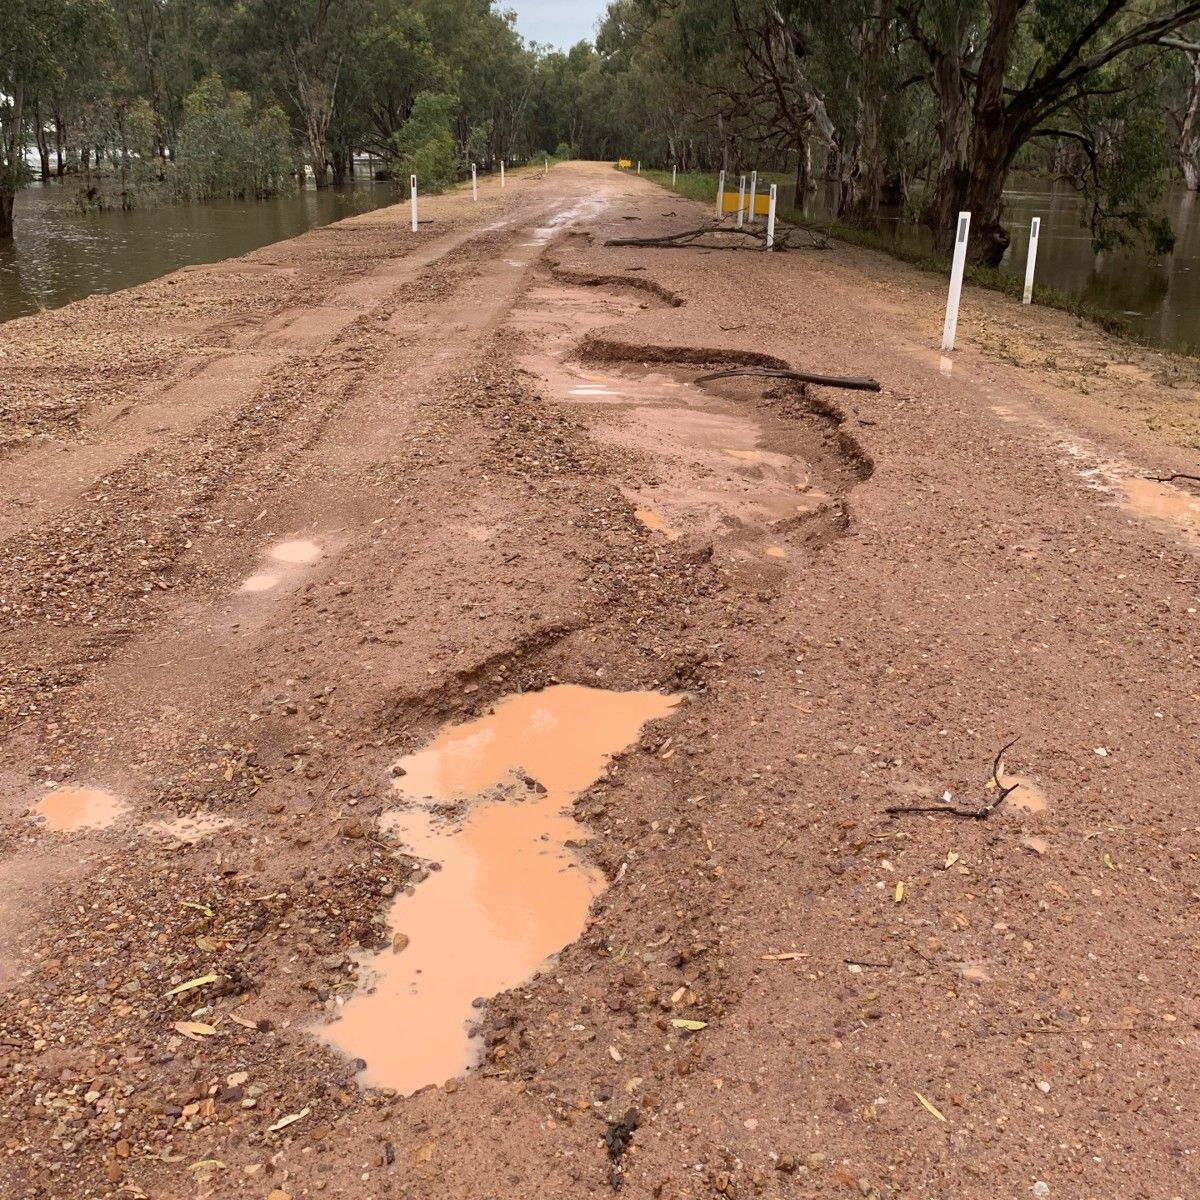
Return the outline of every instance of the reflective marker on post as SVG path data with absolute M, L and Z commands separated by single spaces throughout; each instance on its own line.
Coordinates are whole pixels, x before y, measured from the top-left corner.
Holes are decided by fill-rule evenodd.
M 1036 217 L 1032 219 L 1027 259 L 1023 298 L 1023 304 L 1030 304 L 1032 300 L 1032 295 L 1037 251 L 1040 232 L 1040 218 Z
M 959 306 L 968 240 L 971 215 L 969 212 L 960 212 L 958 218 L 956 239 L 952 262 L 951 278 L 942 339 L 942 350 L 947 351 L 953 350 L 954 346 Z
M 757 170 L 751 172 L 749 211 L 749 223 L 752 225 L 756 223 L 755 209 L 757 185 Z
M 472 193 L 473 201 L 478 201 L 477 178 L 477 165 L 473 162 L 471 165 Z
M 736 224 L 737 229 L 741 229 L 743 225 L 745 200 L 746 180 L 746 176 L 742 175 L 739 178 L 738 205 Z
M 411 227 L 413 232 L 417 232 L 418 228 L 417 187 L 417 176 L 413 173 L 410 178 L 411 212 Z
M 725 170 L 720 170 L 719 175 L 716 206 L 718 220 L 723 219 L 724 192 L 725 190 Z
M 776 203 L 777 197 L 775 184 L 770 185 L 769 199 L 768 222 L 767 227 L 766 250 L 771 251 L 774 247 L 774 233 L 776 214 Z

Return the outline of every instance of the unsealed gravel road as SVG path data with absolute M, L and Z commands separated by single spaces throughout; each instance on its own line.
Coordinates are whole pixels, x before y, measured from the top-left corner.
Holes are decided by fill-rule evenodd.
M 1196 794 L 1200 525 L 1186 487 L 1146 488 L 1142 473 L 1197 470 L 1200 424 L 1195 366 L 1111 340 L 1067 317 L 968 292 L 953 364 L 938 361 L 941 281 L 845 246 L 780 253 L 605 248 L 604 239 L 695 226 L 704 209 L 604 165 L 570 164 L 429 202 L 416 238 L 405 208 L 379 211 L 246 256 L 0 327 L 0 1193 L 7 1197 L 586 1197 L 946 1197 L 1194 1197 L 1200 1021 L 1193 967 L 1200 825 Z M 542 975 L 481 1009 L 479 1070 L 408 1098 L 358 1087 L 354 1067 L 309 1032 L 355 990 L 360 950 L 388 944 L 389 899 L 428 869 L 378 832 L 396 758 L 504 696 L 558 682 L 687 693 L 577 804 L 583 850 L 611 881 L 582 934 Z M 694 382 L 705 369 L 750 361 L 880 379 L 879 395 Z M 58 834 L 29 814 L 51 784 L 103 787 L 125 806 L 107 828 Z M 1019 734 L 1004 766 L 1026 784 L 985 820 L 886 813 L 904 804 L 986 805 L 995 752 Z

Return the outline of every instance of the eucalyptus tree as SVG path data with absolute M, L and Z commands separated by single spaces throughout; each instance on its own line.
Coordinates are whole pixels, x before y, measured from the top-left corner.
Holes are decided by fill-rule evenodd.
M 98 45 L 108 37 L 111 26 L 111 11 L 105 0 L 0 0 L 0 240 L 13 237 L 13 216 L 16 193 L 30 178 L 26 157 L 30 102 L 36 95 L 47 95 L 66 84 L 76 56 L 88 45 Z
M 988 264 L 998 264 L 1011 240 L 1003 225 L 1003 188 L 1019 151 L 1034 138 L 1063 136 L 1061 118 L 1105 95 L 1136 87 L 1144 49 L 1152 56 L 1166 53 L 1163 42 L 1200 15 L 1200 0 L 969 0 L 897 0 L 897 10 L 925 59 L 927 77 L 938 100 L 939 159 L 925 216 L 939 248 L 948 249 L 954 238 L 955 213 L 961 209 L 972 211 L 970 257 Z

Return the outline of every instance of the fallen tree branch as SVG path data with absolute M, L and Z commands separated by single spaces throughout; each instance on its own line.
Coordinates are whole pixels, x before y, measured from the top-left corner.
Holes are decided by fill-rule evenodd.
M 755 376 L 790 379 L 812 384 L 846 389 L 879 392 L 882 387 L 877 381 L 868 377 L 835 377 L 784 369 L 747 367 L 725 370 L 699 377 L 695 382 L 700 383 L 736 376 Z
M 886 807 L 885 812 L 889 814 L 926 814 L 945 815 L 968 819 L 982 820 L 990 816 L 1020 784 L 1014 784 L 1006 788 L 1001 783 L 999 773 L 1004 755 L 1019 739 L 1019 735 L 1000 749 L 995 758 L 990 782 L 994 784 L 997 791 L 996 798 L 979 809 L 956 807 L 945 805 L 911 805 Z
M 1200 483 L 1200 475 L 1196 475 L 1176 472 L 1165 476 L 1149 475 L 1142 477 L 1148 480 L 1163 483 L 1170 483 L 1176 480 L 1185 480 L 1193 482 Z
M 731 247 L 701 243 L 700 239 L 716 235 L 730 234 L 745 237 L 765 245 L 767 237 L 765 228 L 754 226 L 739 227 L 719 223 L 713 225 L 657 236 L 608 239 L 603 244 L 607 247 L 677 248 L 700 245 L 715 249 Z M 781 230 L 777 228 L 772 247 L 780 251 L 795 248 L 791 236 L 806 233 L 810 248 L 827 249 L 829 244 L 807 230 L 793 229 Z

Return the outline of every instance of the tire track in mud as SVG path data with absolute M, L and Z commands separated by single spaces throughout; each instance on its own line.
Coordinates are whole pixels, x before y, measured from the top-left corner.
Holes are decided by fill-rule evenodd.
M 171 590 L 205 588 L 205 567 L 188 553 L 202 527 L 235 520 L 238 504 L 268 495 L 318 441 L 347 398 L 360 390 L 369 373 L 377 368 L 389 343 L 389 322 L 405 311 L 448 299 L 494 255 L 498 244 L 516 235 L 474 229 L 427 265 L 415 286 L 408 279 L 393 283 L 387 297 L 356 317 L 327 343 L 281 362 L 252 395 L 229 412 L 212 417 L 164 445 L 146 450 L 99 478 L 57 516 L 0 543 L 0 610 L 7 622 L 0 644 L 0 734 L 32 719 L 47 720 L 64 693 L 135 635 L 169 612 Z M 36 648 L 26 634 L 39 629 Z

